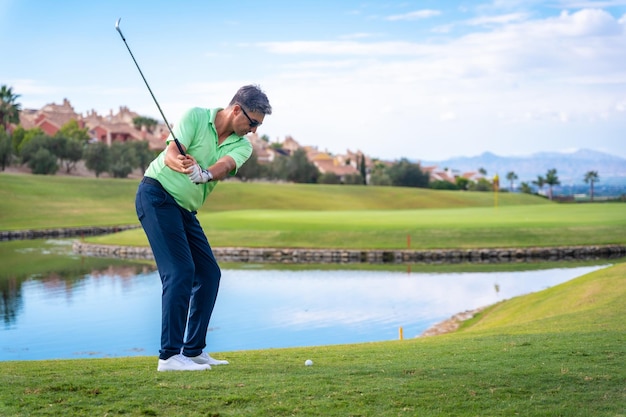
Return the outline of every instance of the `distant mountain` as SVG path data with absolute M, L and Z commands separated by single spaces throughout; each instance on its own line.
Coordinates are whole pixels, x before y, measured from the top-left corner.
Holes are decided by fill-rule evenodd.
M 435 165 L 442 169 L 447 168 L 464 172 L 476 172 L 481 168 L 486 169 L 488 178 L 498 173 L 502 182 L 508 172 L 512 171 L 517 174 L 519 182 L 535 180 L 539 175 L 544 176 L 549 169 L 556 169 L 558 177 L 562 184 L 582 184 L 585 173 L 589 171 L 597 171 L 601 181 L 607 180 L 611 182 L 626 182 L 626 159 L 605 153 L 586 149 L 582 149 L 572 153 L 544 152 L 534 154 L 524 157 L 505 157 L 496 155 L 490 152 L 486 152 L 478 156 L 453 158 L 442 161 L 421 161 L 422 166 L 430 166 Z

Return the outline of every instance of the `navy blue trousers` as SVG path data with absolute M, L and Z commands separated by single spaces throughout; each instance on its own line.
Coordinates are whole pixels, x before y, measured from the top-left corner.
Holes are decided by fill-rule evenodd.
M 218 293 L 221 272 L 208 241 L 196 217 L 196 212 L 190 212 L 178 205 L 174 199 L 154 180 L 144 178 L 138 188 L 135 202 L 137 214 L 152 249 L 162 284 L 162 322 L 160 359 L 166 359 L 180 353 L 190 357 L 200 355 L 206 346 L 206 337 L 209 323 Z

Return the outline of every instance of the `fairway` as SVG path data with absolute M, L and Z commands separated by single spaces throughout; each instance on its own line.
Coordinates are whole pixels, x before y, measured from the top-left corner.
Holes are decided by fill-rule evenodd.
M 12 174 L 0 173 L 0 230 L 104 225 L 137 224 L 134 201 L 139 179 L 90 178 Z M 221 182 L 199 213 L 250 209 L 263 210 L 298 210 L 321 211 L 399 210 L 432 208 L 493 207 L 493 193 L 471 193 L 400 187 L 385 187 L 268 183 L 242 183 L 235 181 Z M 545 199 L 529 195 L 502 193 L 499 199 L 499 206 L 522 205 L 551 205 Z
M 395 249 L 407 249 L 409 236 L 412 249 L 496 247 L 522 247 L 539 246 L 621 244 L 625 242 L 626 230 L 626 217 L 623 204 L 585 205 L 561 205 L 553 204 L 535 206 L 483 207 L 447 209 L 339 211 L 265 210 L 249 210 L 199 213 L 199 218 L 213 246 L 220 247 L 273 247 Z M 133 246 L 147 246 L 147 241 L 142 230 L 132 230 L 113 235 L 90 238 L 89 241 Z
M 214 247 L 266 247 L 370 249 L 407 249 L 409 244 L 411 249 L 603 245 L 626 243 L 626 203 L 558 204 L 539 197 L 526 194 L 500 193 L 496 207 L 493 193 L 449 191 L 399 187 L 224 182 L 219 186 L 199 212 L 198 217 Z M 0 174 L 0 230 L 37 229 L 66 227 L 138 224 L 133 201 L 139 180 L 106 179 Z M 147 241 L 141 229 L 88 239 L 93 242 L 120 245 L 147 246 Z

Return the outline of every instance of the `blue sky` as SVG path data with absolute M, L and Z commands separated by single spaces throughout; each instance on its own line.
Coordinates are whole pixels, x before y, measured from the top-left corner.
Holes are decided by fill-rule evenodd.
M 225 106 L 240 85 L 258 83 L 268 95 L 275 111 L 257 132 L 275 141 L 290 135 L 300 143 L 335 153 L 359 150 L 378 158 L 435 161 L 457 156 L 474 156 L 486 151 L 509 157 L 544 151 L 566 151 L 588 148 L 626 157 L 626 0 L 354 1 L 166 1 L 134 2 L 126 0 L 92 1 L 0 0 L 0 83 L 11 86 L 23 108 L 36 108 L 68 98 L 79 114 L 94 109 L 103 115 L 124 105 L 143 115 L 162 119 L 114 26 L 117 19 L 130 47 L 169 121 L 174 123 L 186 108 Z

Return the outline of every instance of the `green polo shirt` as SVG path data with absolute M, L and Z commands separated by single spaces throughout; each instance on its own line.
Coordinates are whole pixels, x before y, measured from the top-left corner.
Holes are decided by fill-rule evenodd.
M 235 175 L 237 171 L 246 161 L 252 153 L 252 146 L 247 138 L 238 136 L 233 133 L 220 145 L 218 145 L 218 136 L 214 124 L 217 113 L 221 108 L 208 109 L 200 108 L 192 108 L 185 112 L 178 124 L 174 128 L 174 134 L 185 147 L 188 153 L 194 157 L 202 168 L 206 168 L 212 165 L 219 159 L 227 155 L 232 157 L 236 164 L 236 168 L 229 175 Z M 179 205 L 190 211 L 197 211 L 204 203 L 208 196 L 217 185 L 217 181 L 197 185 L 191 182 L 187 175 L 174 171 L 165 165 L 165 157 L 166 149 L 151 162 L 144 175 L 159 181 L 167 192 L 174 198 Z M 174 139 L 170 136 L 167 141 L 167 145 Z

